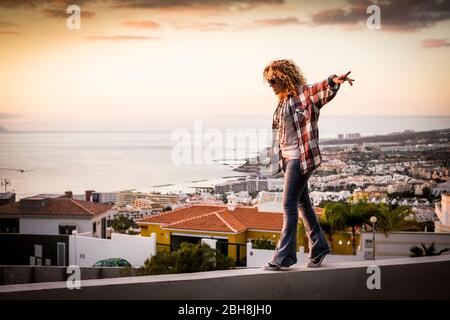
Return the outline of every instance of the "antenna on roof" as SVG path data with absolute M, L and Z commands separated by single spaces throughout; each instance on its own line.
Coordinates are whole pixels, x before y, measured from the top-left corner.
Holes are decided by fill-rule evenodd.
M 11 185 L 11 180 L 9 178 L 5 178 L 1 180 L 1 186 L 4 186 L 5 188 L 5 195 L 7 192 L 7 186 L 10 185 Z

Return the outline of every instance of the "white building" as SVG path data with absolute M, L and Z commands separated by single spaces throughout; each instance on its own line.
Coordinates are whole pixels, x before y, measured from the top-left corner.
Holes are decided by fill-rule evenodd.
M 269 212 L 283 212 L 282 201 L 282 192 L 263 192 L 265 191 L 261 192 L 260 191 L 258 203 L 257 205 L 258 211 Z
M 347 133 L 346 135 L 345 133 L 345 138 L 348 139 L 354 139 L 361 138 L 361 134 L 359 133 Z
M 359 166 L 353 165 L 348 165 L 342 169 L 342 172 L 348 174 L 352 174 L 358 172 L 359 168 Z
M 252 199 L 252 197 L 250 196 L 248 191 L 241 191 L 236 194 L 236 202 L 241 204 L 248 205 L 251 203 Z
M 410 184 L 406 183 L 400 183 L 396 184 L 388 185 L 387 190 L 389 194 L 396 193 L 408 192 L 412 190 L 412 186 Z
M 155 209 L 149 208 L 142 208 L 134 207 L 130 205 L 126 205 L 128 206 L 117 208 L 119 207 L 114 207 L 114 208 L 110 210 L 110 214 L 108 215 L 108 219 L 112 220 L 117 217 L 120 216 L 125 216 L 133 220 L 138 219 L 154 214 Z
M 268 191 L 279 191 L 283 189 L 284 181 L 284 179 L 282 178 L 278 179 L 268 179 Z
M 436 196 L 443 194 L 447 194 L 450 193 L 450 180 L 445 182 L 437 184 L 437 185 L 435 188 L 431 189 L 431 193 Z
M 134 200 L 133 205 L 136 208 L 144 208 L 151 209 L 155 202 L 150 199 L 143 198 L 139 198 Z
M 279 212 L 284 213 L 282 201 L 282 192 L 260 192 L 258 201 L 257 206 L 258 211 L 265 212 Z M 314 207 L 314 204 L 312 203 L 315 212 L 318 215 L 322 214 L 323 209 L 318 207 Z
M 95 237 L 106 238 L 106 220 L 112 209 L 112 205 L 95 203 L 71 198 L 67 198 L 67 195 L 57 195 L 41 194 L 30 197 L 21 199 L 20 201 L 6 205 L 0 206 L 0 232 L 26 234 L 55 235 L 62 235 L 71 234 L 74 229 L 79 233 L 90 233 Z
M 92 202 L 105 203 L 114 203 L 118 200 L 117 199 L 118 192 L 93 192 L 92 195 Z
M 340 201 L 345 200 L 352 195 L 349 190 L 343 190 L 339 192 L 324 191 L 326 192 L 318 191 L 313 191 L 309 193 L 310 197 L 312 201 L 313 205 L 318 206 L 321 202 L 326 201 Z
M 435 210 L 436 215 L 439 219 L 439 221 L 435 221 L 435 232 L 450 232 L 450 195 L 445 194 L 441 194 L 441 203 L 436 203 Z

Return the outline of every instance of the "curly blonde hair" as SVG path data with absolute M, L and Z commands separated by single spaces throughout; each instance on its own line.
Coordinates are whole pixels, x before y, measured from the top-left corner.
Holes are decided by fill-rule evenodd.
M 284 59 L 282 60 L 275 60 L 265 67 L 263 73 L 264 81 L 266 82 L 268 81 L 267 76 L 269 70 L 272 70 L 274 76 L 280 78 L 285 86 L 289 95 L 298 95 L 296 88 L 297 86 L 302 85 L 300 86 L 306 85 L 306 79 L 299 67 L 291 60 Z

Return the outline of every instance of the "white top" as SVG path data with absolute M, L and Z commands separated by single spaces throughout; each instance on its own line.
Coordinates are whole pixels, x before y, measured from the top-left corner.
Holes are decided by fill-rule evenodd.
M 295 158 L 299 159 L 300 155 L 298 143 L 297 134 L 293 121 L 289 121 L 288 118 L 286 122 L 286 127 L 285 142 L 280 141 L 280 148 L 283 158 L 290 159 Z M 283 108 L 283 113 L 282 118 L 287 116 L 286 108 L 287 107 Z

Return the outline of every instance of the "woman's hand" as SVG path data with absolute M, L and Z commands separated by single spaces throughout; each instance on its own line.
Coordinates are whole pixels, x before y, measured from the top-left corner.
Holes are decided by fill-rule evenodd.
M 345 74 L 338 77 L 335 77 L 332 79 L 335 84 L 340 84 L 346 82 L 344 81 L 348 81 L 351 86 L 353 85 L 353 81 L 356 81 L 347 77 L 351 72 L 352 71 L 350 71 Z

